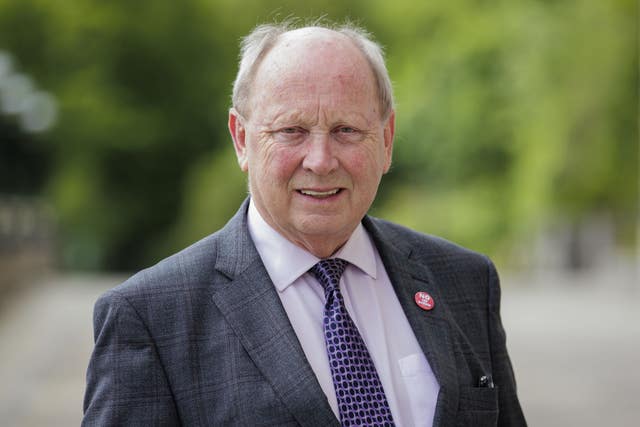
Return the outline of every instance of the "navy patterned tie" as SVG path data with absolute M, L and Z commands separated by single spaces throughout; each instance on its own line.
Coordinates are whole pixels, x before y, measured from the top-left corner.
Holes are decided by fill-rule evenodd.
M 348 263 L 346 260 L 334 258 L 320 261 L 309 270 L 323 286 L 326 300 L 323 319 L 325 340 L 342 426 L 393 426 L 394 424 L 390 409 L 380 380 L 372 359 L 356 326 L 347 311 L 339 287 L 340 278 Z

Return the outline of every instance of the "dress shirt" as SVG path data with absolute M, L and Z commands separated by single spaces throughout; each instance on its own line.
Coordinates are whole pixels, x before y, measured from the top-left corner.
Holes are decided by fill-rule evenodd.
M 423 353 L 403 311 L 376 248 L 364 227 L 360 224 L 345 244 L 332 257 L 341 258 L 349 262 L 340 282 L 340 288 L 348 311 L 361 334 L 375 364 L 395 422 L 397 426 L 432 426 L 439 386 L 430 366 Z M 324 339 L 323 318 L 325 299 L 323 288 L 308 270 L 317 263 L 320 259 L 286 239 L 267 224 L 251 200 L 248 215 L 249 232 L 268 273 L 277 290 L 282 303 L 305 354 L 334 413 L 340 418 Z

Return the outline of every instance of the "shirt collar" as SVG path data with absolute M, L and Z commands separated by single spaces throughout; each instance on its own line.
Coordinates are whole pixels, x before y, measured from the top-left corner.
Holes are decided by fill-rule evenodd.
M 336 253 L 334 257 L 343 259 L 355 266 L 374 279 L 377 277 L 376 260 L 373 242 L 362 224 L 360 222 L 349 239 Z
M 269 225 L 262 217 L 255 206 L 251 198 L 248 213 L 248 226 L 250 234 L 266 269 L 272 281 L 280 293 L 321 260 L 309 252 L 289 241 Z M 377 275 L 374 247 L 370 237 L 360 223 L 347 242 L 336 253 L 333 257 L 342 258 L 357 267 L 365 273 L 375 279 Z

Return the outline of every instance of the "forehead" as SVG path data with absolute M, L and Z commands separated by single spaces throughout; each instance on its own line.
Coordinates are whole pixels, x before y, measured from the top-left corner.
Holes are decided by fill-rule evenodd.
M 269 51 L 256 71 L 254 82 L 254 93 L 272 96 L 288 88 L 296 87 L 323 93 L 337 93 L 354 92 L 369 96 L 373 90 L 375 94 L 375 80 L 370 65 L 362 53 L 348 37 L 334 31 L 320 28 L 307 28 L 288 32 L 282 35 L 274 47 Z

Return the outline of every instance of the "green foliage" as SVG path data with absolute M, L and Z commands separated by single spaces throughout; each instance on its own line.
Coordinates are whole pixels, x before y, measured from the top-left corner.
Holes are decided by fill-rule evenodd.
M 53 201 L 59 218 L 63 264 L 72 267 L 132 269 L 146 265 L 219 228 L 247 194 L 244 175 L 237 168 L 226 127 L 231 85 L 236 69 L 239 38 L 258 23 L 292 16 L 355 20 L 373 32 L 386 47 L 390 72 L 395 83 L 398 121 L 393 170 L 383 181 L 374 213 L 427 232 L 437 234 L 494 255 L 508 254 L 519 240 L 530 238 L 537 230 L 561 216 L 575 221 L 599 211 L 612 214 L 626 243 L 633 245 L 638 191 L 636 3 L 629 0 L 603 2 L 527 0 L 488 2 L 466 0 L 418 2 L 412 0 L 327 2 L 199 0 L 165 1 L 156 0 L 110 1 L 68 0 L 63 4 L 40 0 L 0 0 L 0 48 L 11 52 L 26 72 L 57 97 L 60 109 L 57 127 L 37 139 L 47 157 L 47 182 L 39 190 Z M 2 150 L 19 156 L 24 150 Z M 30 162 L 26 155 L 14 161 Z
M 376 208 L 381 215 L 402 218 L 408 226 L 442 235 L 495 255 L 507 255 L 519 239 L 531 239 L 538 230 L 562 216 L 574 222 L 597 212 L 617 213 L 617 225 L 629 243 L 634 241 L 638 190 L 637 87 L 636 13 L 633 2 L 552 2 L 522 1 L 501 3 L 499 7 L 484 7 L 482 2 L 429 3 L 419 12 L 404 17 L 415 22 L 402 27 L 423 29 L 406 33 L 404 43 L 411 46 L 412 54 L 393 41 L 389 44 L 391 71 L 396 80 L 399 120 L 393 173 L 382 202 Z

